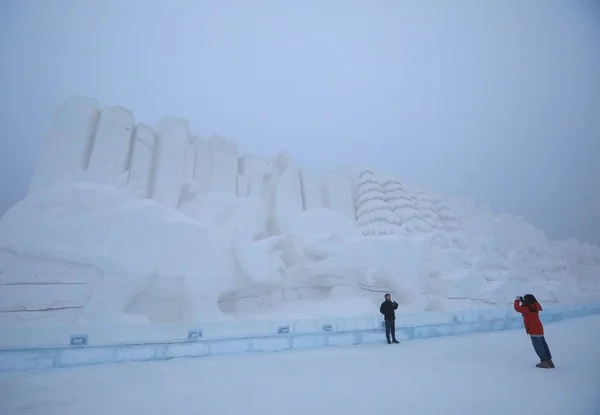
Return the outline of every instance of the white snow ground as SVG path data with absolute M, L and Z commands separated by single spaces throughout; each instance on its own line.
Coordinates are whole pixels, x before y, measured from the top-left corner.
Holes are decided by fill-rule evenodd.
M 0 373 L 0 414 L 87 415 L 112 415 L 125 414 L 156 415 L 282 414 L 289 415 L 322 414 L 365 415 L 389 413 L 407 414 L 486 415 L 531 412 L 546 415 L 587 415 L 600 413 L 600 315 L 587 318 L 546 325 L 547 338 L 557 366 L 553 371 L 534 368 L 537 359 L 527 336 L 522 330 L 413 341 L 391 346 L 387 344 L 327 349 L 175 360 L 171 361 L 82 367 L 41 372 Z

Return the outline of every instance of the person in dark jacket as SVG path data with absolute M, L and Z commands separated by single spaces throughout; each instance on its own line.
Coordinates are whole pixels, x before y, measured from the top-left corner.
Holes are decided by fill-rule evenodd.
M 539 318 L 539 313 L 543 309 L 537 300 L 532 294 L 528 294 L 523 297 L 517 296 L 514 302 L 514 309 L 523 315 L 525 330 L 530 337 L 535 351 L 541 361 L 536 366 L 540 368 L 555 368 L 550 351 L 545 339 L 543 326 Z
M 386 336 L 388 344 L 399 343 L 396 339 L 395 332 L 395 311 L 398 307 L 397 302 L 391 300 L 391 296 L 389 293 L 385 295 L 385 301 L 381 304 L 380 308 L 380 312 L 384 317 L 386 333 Z

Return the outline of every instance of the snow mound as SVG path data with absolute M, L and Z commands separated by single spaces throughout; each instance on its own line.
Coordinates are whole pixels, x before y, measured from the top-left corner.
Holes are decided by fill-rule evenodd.
M 60 185 L 33 193 L 9 209 L 2 218 L 2 223 L 40 221 L 54 219 L 68 218 L 92 213 L 125 205 L 139 200 L 126 190 L 111 186 L 94 183 L 78 182 Z
M 139 200 L 101 185 L 73 185 L 38 193 L 15 206 L 7 216 L 0 221 L 0 251 L 3 255 L 0 265 L 4 277 L 22 281 L 35 273 L 46 277 L 33 279 L 30 286 L 21 286 L 18 293 L 14 285 L 0 284 L 0 298 L 14 296 L 14 307 L 4 304 L 5 318 L 12 311 L 42 313 L 66 307 L 61 301 L 55 307 L 44 305 L 47 298 L 61 298 L 55 293 L 57 285 L 82 284 L 88 275 L 82 267 L 93 268 L 97 278 L 86 282 L 86 291 L 78 299 L 70 302 L 81 309 L 81 321 L 129 321 L 123 310 L 128 309 L 148 318 L 166 290 L 153 290 L 152 286 L 169 284 L 165 279 L 177 279 L 181 296 L 193 298 L 194 312 L 190 312 L 187 319 L 198 318 L 197 313 L 216 312 L 218 295 L 233 284 L 234 274 L 228 249 L 229 241 L 221 235 L 217 229 L 208 227 L 184 214 L 161 206 L 152 200 Z M 44 270 L 44 262 L 49 259 L 64 264 L 62 269 L 53 272 Z M 145 293 L 145 308 L 139 305 L 141 293 Z M 18 305 L 15 296 L 25 297 Z M 68 267 L 67 263 L 76 263 L 79 267 Z

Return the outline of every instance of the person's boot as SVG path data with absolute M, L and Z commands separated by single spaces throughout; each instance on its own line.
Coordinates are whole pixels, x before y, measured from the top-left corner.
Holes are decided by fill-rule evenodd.
M 394 340 L 393 338 L 392 343 L 396 344 L 400 343 L 395 339 Z
M 536 367 L 541 368 L 551 368 L 547 361 L 542 361 L 536 365 Z
M 555 368 L 555 366 L 552 360 L 553 359 L 551 359 L 547 361 L 549 367 L 551 368 Z
M 387 343 L 389 344 L 393 343 L 388 339 L 387 338 Z

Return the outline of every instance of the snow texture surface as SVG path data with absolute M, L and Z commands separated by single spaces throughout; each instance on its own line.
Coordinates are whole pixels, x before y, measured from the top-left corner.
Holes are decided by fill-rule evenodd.
M 547 337 L 557 369 L 536 369 L 537 357 L 522 330 L 403 342 L 397 346 L 384 344 L 289 352 L 172 360 L 167 362 L 139 363 L 85 367 L 39 372 L 0 373 L 0 414 L 54 415 L 75 414 L 153 415 L 176 414 L 271 414 L 304 415 L 310 413 L 357 415 L 377 413 L 430 414 L 458 415 L 471 414 L 505 415 L 533 407 L 537 413 L 548 415 L 586 415 L 600 413 L 600 396 L 600 316 L 547 325 Z
M 320 176 L 296 164 L 291 155 L 285 152 L 269 157 L 239 154 L 236 144 L 215 134 L 208 141 L 192 134 L 185 118 L 163 117 L 155 128 L 136 122 L 132 113 L 122 107 L 101 107 L 93 98 L 72 98 L 56 110 L 27 197 L 9 210 L 0 221 L 0 298 L 10 299 L 0 305 L 0 326 L 36 326 L 137 323 L 184 323 L 194 321 L 265 320 L 277 315 L 304 318 L 373 315 L 386 291 L 399 301 L 401 311 L 415 312 L 509 307 L 515 295 L 530 292 L 546 305 L 600 302 L 600 248 L 573 240 L 551 241 L 523 219 L 494 213 L 487 207 L 463 198 L 445 197 L 374 169 L 347 166 Z
M 384 337 L 381 317 L 367 317 L 289 320 L 219 324 L 215 323 L 197 322 L 186 324 L 110 326 L 84 326 L 40 327 L 33 329 L 26 327 L 0 328 L 0 372 L 5 371 L 60 368 L 87 365 L 141 361 L 165 360 L 175 358 L 290 350 L 300 350 L 312 348 L 380 343 Z M 398 315 L 396 322 L 396 336 L 400 341 L 516 329 L 523 327 L 523 318 L 513 310 L 500 309 L 496 310 L 474 310 L 437 313 L 433 312 Z M 545 324 L 563 320 L 600 314 L 600 304 L 550 308 L 543 312 L 542 320 Z M 151 308 L 149 312 L 164 313 L 160 308 Z M 72 344 L 73 338 L 85 345 Z
M 99 105 L 96 100 L 88 98 L 72 98 L 56 109 L 48 132 L 42 144 L 41 156 L 35 169 L 30 188 L 31 193 L 58 184 L 68 183 L 74 181 L 81 180 L 88 165 L 99 116 Z

